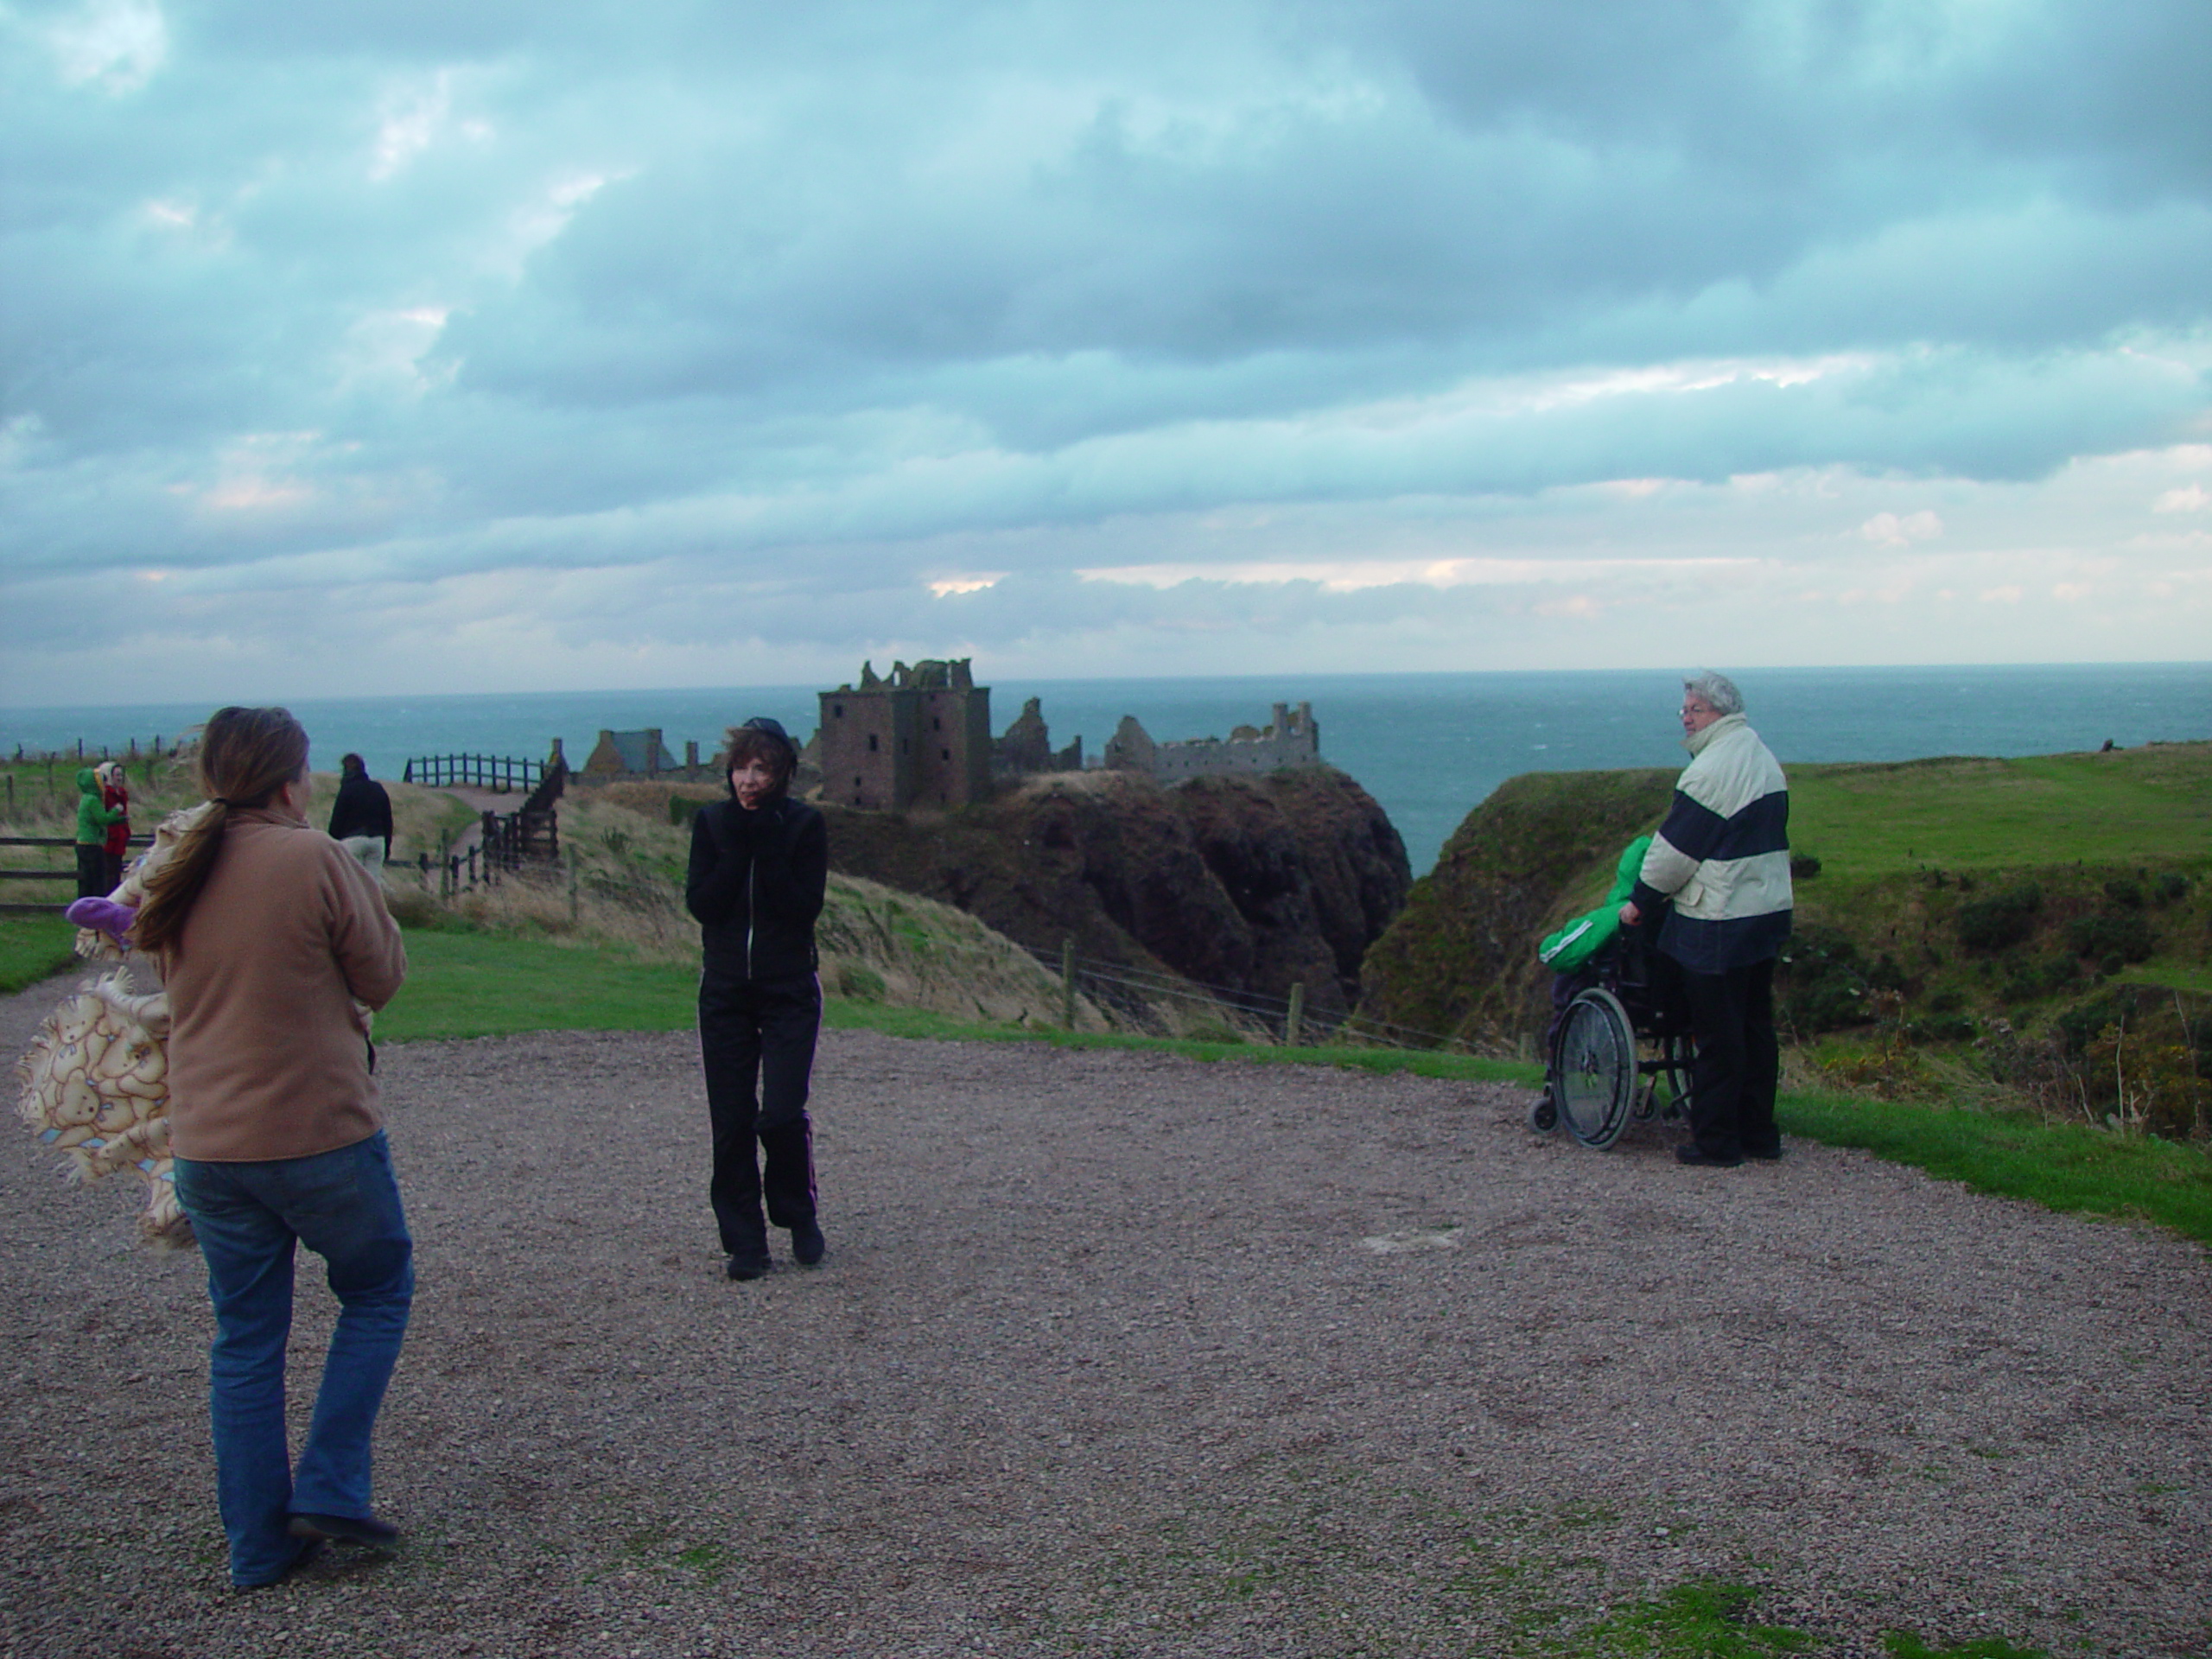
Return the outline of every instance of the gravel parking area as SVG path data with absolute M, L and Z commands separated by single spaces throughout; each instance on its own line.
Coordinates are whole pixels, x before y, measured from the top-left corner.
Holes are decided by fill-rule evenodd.
M 396 1554 L 337 1552 L 273 1591 L 227 1590 L 204 1411 L 207 1313 L 196 1255 L 152 1256 L 130 1242 L 135 1184 L 71 1190 L 20 1129 L 0 1158 L 10 1269 L 1 1297 L 0 1653 L 151 1659 L 308 1655 L 1462 1655 L 1616 1650 L 1601 1634 L 1669 1588 L 1707 1578 L 1755 1586 L 1757 1620 L 1814 1631 L 1834 1654 L 1878 1655 L 1891 1627 L 1949 1644 L 1991 1636 L 2058 1653 L 2205 1654 L 2212 1606 L 2212 1273 L 2201 1249 L 2156 1231 L 2048 1215 L 1845 1152 L 1793 1141 L 1780 1166 L 1684 1170 L 1649 1130 L 1599 1155 L 1527 1133 L 1521 1091 L 1331 1071 L 828 1033 L 817 1077 L 817 1145 L 830 1262 L 743 1286 L 724 1281 L 705 1203 L 705 1113 L 688 1037 L 565 1034 L 391 1047 L 382 1056 L 395 1155 L 418 1242 L 420 1296 L 379 1438 L 378 1503 L 409 1535 Z M 333 1304 L 303 1271 L 294 1393 L 307 1394 Z M 0 1007 L 11 1052 L 54 998 L 47 989 Z

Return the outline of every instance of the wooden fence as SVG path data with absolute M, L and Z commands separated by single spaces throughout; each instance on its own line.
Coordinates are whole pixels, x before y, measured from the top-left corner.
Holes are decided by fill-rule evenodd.
M 543 785 L 553 767 L 549 762 L 493 756 L 465 754 L 411 758 L 404 763 L 402 781 L 429 787 L 476 787 L 499 792 L 516 791 L 534 791 Z
M 75 881 L 78 873 L 73 864 L 67 869 L 38 868 L 35 869 L 0 868 L 0 884 L 16 881 Z M 48 901 L 0 901 L 0 913 L 34 914 L 60 914 L 77 896 L 73 891 L 67 898 Z M 0 837 L 0 847 L 73 848 L 78 844 L 71 837 Z M 152 846 L 153 836 L 131 836 L 126 846 L 132 850 Z M 0 893 L 12 890 L 0 886 Z
M 550 873 L 559 860 L 557 816 L 552 810 L 535 810 L 526 808 L 504 816 L 487 811 L 482 813 L 479 839 L 463 852 L 452 852 L 449 842 L 435 857 L 427 853 L 418 856 L 416 868 L 427 889 L 435 872 L 440 897 L 448 898 L 481 886 L 496 886 L 507 878 L 531 872 Z

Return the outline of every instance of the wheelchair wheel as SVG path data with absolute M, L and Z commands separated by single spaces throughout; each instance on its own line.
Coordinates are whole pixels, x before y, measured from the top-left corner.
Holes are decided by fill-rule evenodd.
M 1637 1046 L 1631 1022 L 1617 998 L 1601 988 L 1583 990 L 1568 1007 L 1554 1047 L 1550 1082 L 1560 1122 L 1579 1144 L 1596 1149 L 1610 1146 L 1625 1128 L 1638 1090 Z
M 1686 1112 L 1691 1078 L 1692 1041 L 1687 1035 L 1671 1033 L 1655 1037 L 1644 1034 L 1640 1039 L 1643 1051 L 1638 1067 L 1640 1077 L 1630 1114 L 1634 1122 L 1643 1122 L 1656 1117 L 1669 1122 L 1681 1119 Z
M 1542 1090 L 1529 1108 L 1527 1116 L 1528 1128 L 1535 1134 L 1549 1135 L 1559 1127 L 1560 1116 L 1548 1078 Z

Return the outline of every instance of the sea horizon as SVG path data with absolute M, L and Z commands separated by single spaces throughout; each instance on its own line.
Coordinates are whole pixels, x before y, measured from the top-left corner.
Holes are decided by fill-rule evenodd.
M 1674 712 L 1681 679 L 1678 670 L 1577 670 L 1053 679 L 982 679 L 991 693 L 991 731 L 1001 734 L 1034 696 L 1058 748 L 1079 735 L 1091 763 L 1123 715 L 1135 715 L 1156 741 L 1228 735 L 1236 725 L 1266 725 L 1274 703 L 1312 704 L 1324 760 L 1352 776 L 1381 804 L 1404 839 L 1415 874 L 1427 871 L 1447 836 L 1498 784 L 1520 772 L 1679 766 L 1682 760 Z M 2212 737 L 2212 662 L 1746 669 L 1735 673 L 1752 722 L 1783 762 L 1904 760 L 1952 754 L 2011 757 Z M 288 703 L 309 731 L 316 769 L 334 771 L 340 753 L 361 753 L 374 776 L 397 779 L 410 758 L 465 753 L 543 760 L 558 737 L 572 766 L 582 763 L 601 731 L 658 728 L 676 756 L 692 741 L 709 755 L 726 727 L 758 714 L 778 717 L 803 741 L 817 724 L 819 685 L 298 698 Z M 175 737 L 207 718 L 208 704 L 170 702 L 0 708 L 0 753 L 112 750 Z

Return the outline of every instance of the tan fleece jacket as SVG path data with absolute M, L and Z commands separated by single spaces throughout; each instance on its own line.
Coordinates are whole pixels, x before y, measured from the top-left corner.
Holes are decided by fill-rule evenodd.
M 162 965 L 173 1017 L 168 1047 L 172 1147 L 177 1156 L 207 1161 L 264 1161 L 308 1156 L 356 1144 L 380 1128 L 378 1088 L 369 1071 L 367 1040 L 352 1000 L 381 1008 L 398 989 L 407 971 L 404 944 L 372 877 L 331 838 L 275 807 L 233 811 L 212 873 Z

